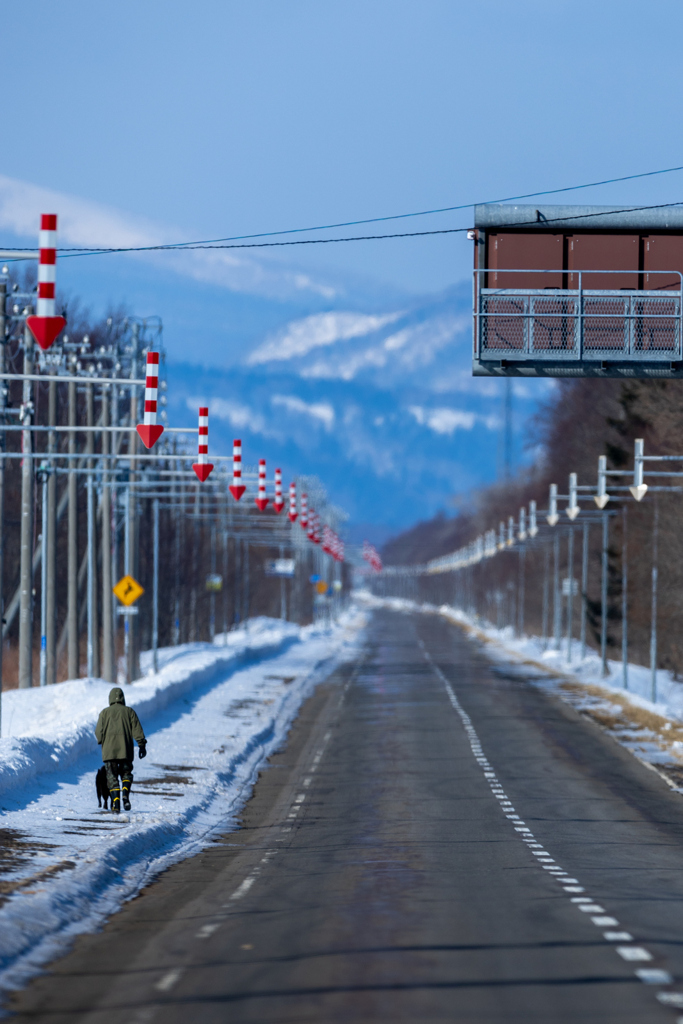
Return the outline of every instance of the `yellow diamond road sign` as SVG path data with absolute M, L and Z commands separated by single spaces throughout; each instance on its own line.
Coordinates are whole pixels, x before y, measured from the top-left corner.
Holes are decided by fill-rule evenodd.
M 135 603 L 144 592 L 144 588 L 130 575 L 123 576 L 113 589 L 113 592 L 122 604 L 129 606 Z

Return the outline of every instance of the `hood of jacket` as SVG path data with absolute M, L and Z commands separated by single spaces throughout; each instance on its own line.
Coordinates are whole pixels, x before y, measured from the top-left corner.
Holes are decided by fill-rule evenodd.
M 109 705 L 118 704 L 125 705 L 125 697 L 122 689 L 118 687 L 113 687 L 109 694 Z

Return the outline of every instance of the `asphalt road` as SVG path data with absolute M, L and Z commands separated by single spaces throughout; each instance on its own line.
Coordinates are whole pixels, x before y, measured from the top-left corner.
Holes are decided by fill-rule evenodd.
M 270 760 L 244 813 L 242 827 L 202 854 L 172 869 L 110 921 L 101 934 L 80 938 L 72 951 L 15 998 L 18 1021 L 159 1024 L 445 1021 L 463 1024 L 598 1022 L 673 1022 L 683 1018 L 683 933 L 683 799 L 596 726 L 510 669 L 494 666 L 460 630 L 437 617 L 376 611 L 364 657 L 319 688 L 296 722 L 285 750 Z

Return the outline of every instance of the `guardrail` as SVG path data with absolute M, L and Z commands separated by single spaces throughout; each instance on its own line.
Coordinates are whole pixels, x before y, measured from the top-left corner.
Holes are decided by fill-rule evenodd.
M 678 281 L 678 288 L 654 289 L 598 289 L 585 287 L 591 277 L 632 274 L 628 271 L 569 271 L 564 275 L 578 288 L 491 288 L 481 286 L 483 274 L 559 275 L 557 270 L 489 270 L 475 270 L 474 305 L 474 351 L 475 373 L 494 372 L 516 367 L 520 372 L 540 370 L 551 373 L 553 365 L 559 373 L 584 370 L 589 373 L 610 368 L 636 376 L 643 370 L 671 373 L 683 370 L 683 274 L 677 271 L 648 271 L 644 276 Z

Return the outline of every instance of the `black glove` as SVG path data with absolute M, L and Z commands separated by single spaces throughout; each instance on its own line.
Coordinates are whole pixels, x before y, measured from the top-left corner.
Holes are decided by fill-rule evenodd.
M 146 750 L 146 743 L 141 743 L 143 744 L 139 744 L 139 759 L 143 759 L 146 755 L 147 751 Z

